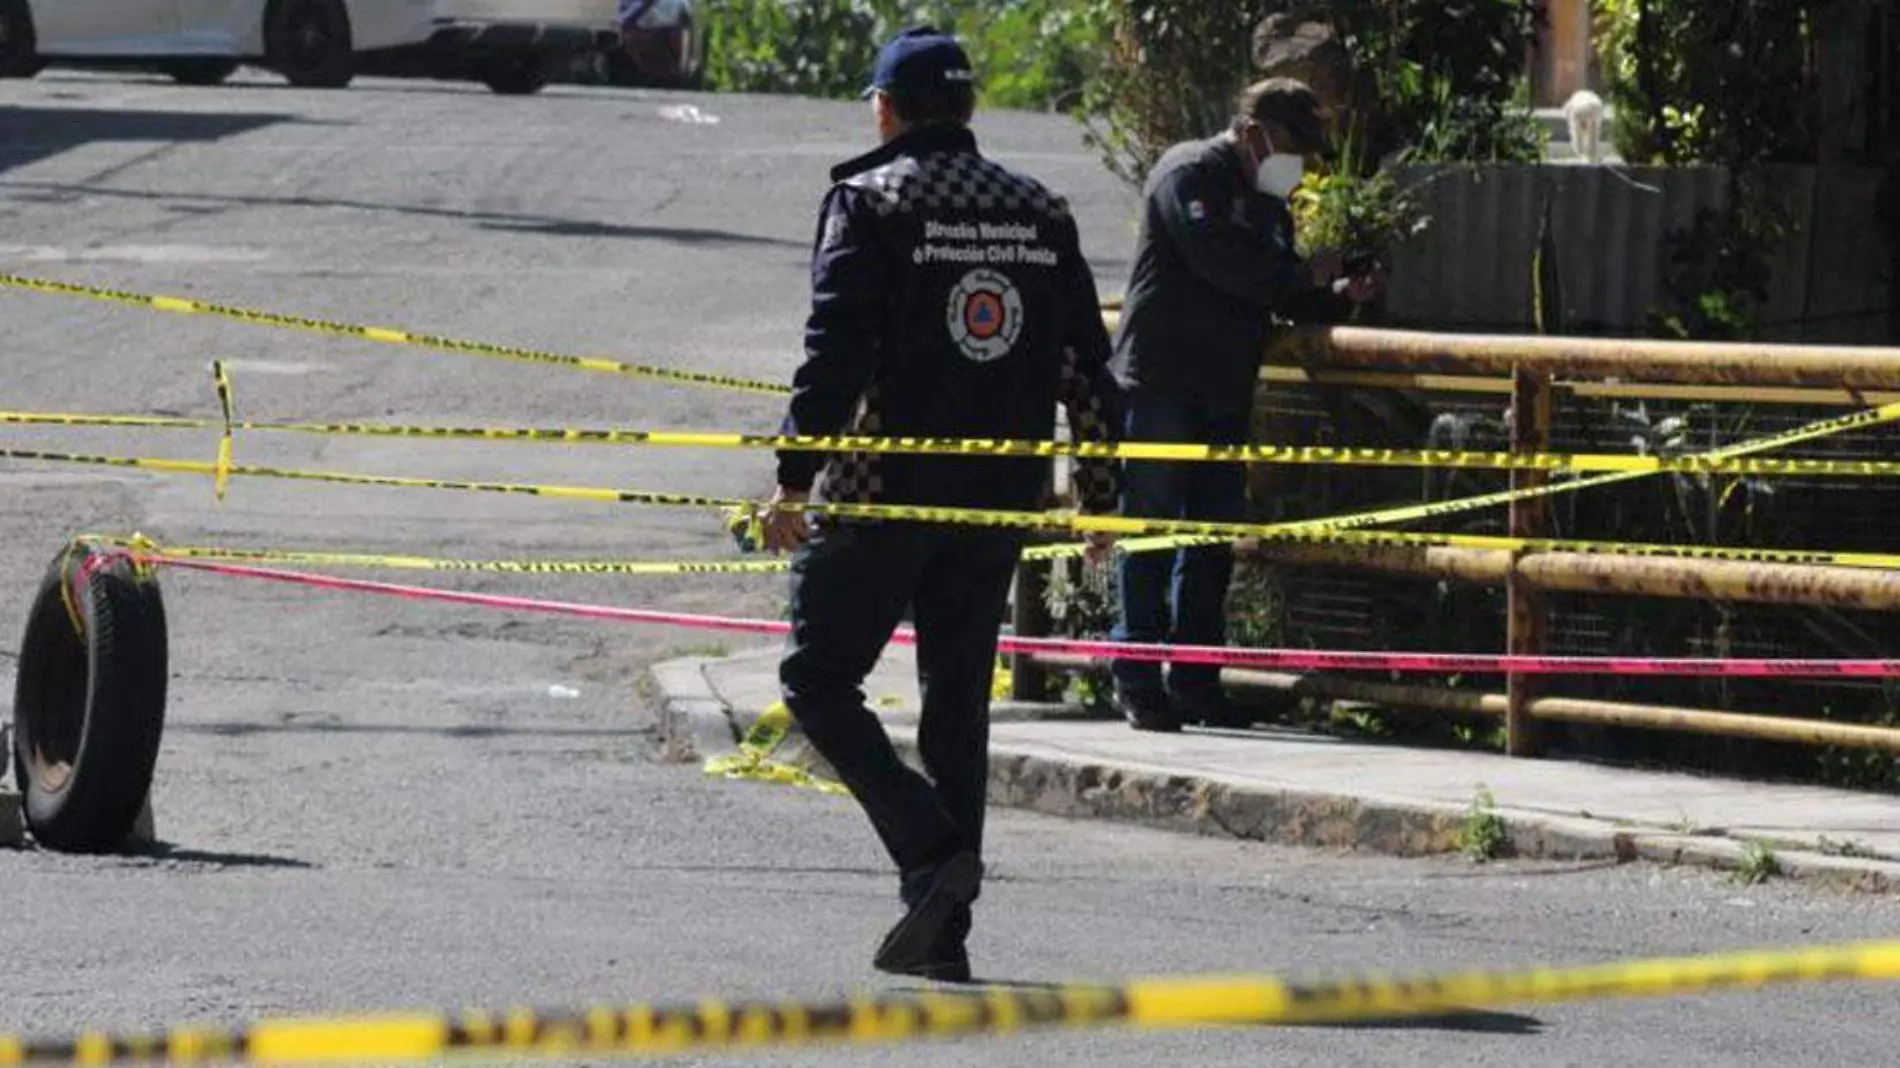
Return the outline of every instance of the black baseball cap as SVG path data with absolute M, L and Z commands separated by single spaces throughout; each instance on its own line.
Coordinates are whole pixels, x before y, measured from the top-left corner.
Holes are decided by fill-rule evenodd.
M 1314 90 L 1304 82 L 1286 77 L 1274 77 L 1250 85 L 1241 91 L 1237 103 L 1238 116 L 1261 123 L 1274 123 L 1285 129 L 1296 142 L 1288 150 L 1314 153 L 1330 158 L 1334 147 L 1328 134 L 1324 104 Z
M 954 37 L 927 25 L 910 29 L 896 35 L 881 48 L 877 56 L 870 85 L 861 94 L 866 98 L 879 91 L 922 95 L 958 85 L 971 86 L 974 80 L 973 67 L 967 54 Z

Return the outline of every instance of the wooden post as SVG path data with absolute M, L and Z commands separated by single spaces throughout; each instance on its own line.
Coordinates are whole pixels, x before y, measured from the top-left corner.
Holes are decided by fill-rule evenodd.
M 1520 367 L 1513 372 L 1512 447 L 1514 452 L 1540 452 L 1549 450 L 1551 417 L 1550 381 L 1547 375 Z M 1544 651 L 1549 613 L 1542 597 L 1523 577 L 1514 565 L 1506 581 L 1508 622 L 1507 652 L 1516 655 L 1541 655 Z M 1539 747 L 1529 707 L 1533 697 L 1536 677 L 1512 673 L 1507 676 L 1506 751 L 1510 756 L 1538 756 Z M 1550 536 L 1551 524 L 1549 497 L 1512 502 L 1509 511 L 1509 534 L 1514 538 L 1541 538 Z M 1539 487 L 1547 482 L 1546 472 L 1520 470 L 1512 472 L 1511 489 Z
M 1015 635 L 1025 637 L 1048 637 L 1051 625 L 1051 617 L 1045 601 L 1050 563 L 1046 561 L 1022 561 L 1017 567 L 1012 602 L 1012 624 Z M 1044 701 L 1048 699 L 1049 671 L 1026 654 L 1012 655 L 1010 662 L 1012 698 L 1019 701 Z

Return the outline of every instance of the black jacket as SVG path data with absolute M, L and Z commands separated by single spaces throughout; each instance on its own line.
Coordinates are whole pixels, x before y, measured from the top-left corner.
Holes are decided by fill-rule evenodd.
M 1304 263 L 1295 252 L 1293 222 L 1285 200 L 1258 192 L 1246 181 L 1237 147 L 1228 137 L 1175 145 L 1158 161 L 1145 184 L 1143 220 L 1115 347 L 1115 365 L 1124 383 L 1187 399 L 1216 412 L 1230 413 L 1250 409 L 1271 325 L 1270 312 L 1304 320 L 1330 307 L 1330 294 L 1312 287 Z
M 963 127 L 933 126 L 916 130 L 871 153 L 838 166 L 821 212 L 813 259 L 813 302 L 806 329 L 806 357 L 795 376 L 784 433 L 809 435 L 856 434 L 908 437 L 1052 439 L 1057 402 L 1066 405 L 1073 438 L 1112 441 L 1120 420 L 1120 388 L 1107 368 L 1111 353 L 1095 287 L 1066 202 L 1035 181 L 980 156 L 973 134 Z M 778 483 L 792 490 L 817 486 L 817 498 L 833 502 L 918 504 L 1017 510 L 1042 507 L 1050 460 L 785 451 L 778 453 Z M 1077 466 L 1077 495 L 1090 510 L 1111 511 L 1116 493 L 1112 466 L 1098 463 Z

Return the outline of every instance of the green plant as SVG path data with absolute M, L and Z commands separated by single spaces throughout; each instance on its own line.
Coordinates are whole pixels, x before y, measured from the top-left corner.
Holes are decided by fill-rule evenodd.
M 1619 153 L 1631 163 L 1671 165 L 1708 164 L 1726 168 L 1729 180 L 1725 206 L 1700 213 L 1691 227 L 1672 235 L 1666 250 L 1663 298 L 1650 315 L 1651 331 L 1664 337 L 1725 340 L 1753 337 L 1768 297 L 1769 264 L 1773 251 L 1794 233 L 1793 216 L 1767 166 L 1778 161 L 1808 161 L 1814 157 L 1815 139 L 1810 120 L 1808 50 L 1812 38 L 1811 11 L 1826 0 L 1607 0 L 1601 6 L 1596 38 L 1616 115 L 1614 137 Z
M 1722 210 L 1702 208 L 1689 228 L 1670 233 L 1665 240 L 1665 268 L 1662 282 L 1663 300 L 1649 311 L 1650 330 L 1660 336 L 1675 339 L 1736 340 L 1753 336 L 1769 299 L 1770 268 L 1767 253 L 1790 236 L 1794 228 L 1789 210 L 1771 184 L 1752 175 L 1737 175 L 1730 180 L 1729 204 Z
M 1085 141 L 1099 152 L 1109 171 L 1138 187 L 1163 152 L 1176 142 L 1209 136 L 1228 124 L 1236 95 L 1251 73 L 1251 37 L 1260 13 L 1252 4 L 1209 3 L 1204 0 L 1101 0 L 1091 17 L 1103 43 L 1102 63 L 1083 88 L 1080 111 L 1085 125 Z
M 880 26 L 872 9 L 856 0 L 709 0 L 704 20 L 707 30 L 707 81 L 714 89 L 732 92 L 780 93 L 843 98 L 859 91 L 868 80 Z
M 1098 640 L 1107 637 L 1117 618 L 1118 603 L 1112 566 L 1092 564 L 1079 557 L 1065 557 L 1052 562 L 1043 600 L 1050 617 L 1052 636 Z M 1098 713 L 1108 709 L 1112 698 L 1112 683 L 1107 668 L 1093 667 L 1076 673 L 1071 681 L 1071 691 L 1085 708 Z
M 1489 790 L 1481 788 L 1472 801 L 1459 834 L 1460 851 L 1473 861 L 1480 863 L 1503 856 L 1509 845 L 1508 833 L 1504 821 L 1495 810 L 1495 799 Z
M 1451 729 L 1455 740 L 1462 746 L 1466 748 L 1491 751 L 1501 751 L 1504 747 L 1506 739 L 1506 731 L 1502 725 L 1480 728 L 1462 724 L 1454 724 Z
M 1549 136 L 1531 110 L 1509 101 L 1457 94 L 1452 78 L 1434 78 L 1424 91 L 1425 105 L 1413 125 L 1408 144 L 1397 151 L 1395 162 L 1406 164 L 1452 163 L 1533 163 L 1543 160 Z
M 961 36 L 972 58 L 983 106 L 1022 108 L 1073 107 L 1101 55 L 1103 36 L 1100 12 L 1105 0 L 935 0 L 929 3 L 900 0 L 708 0 L 708 81 L 721 91 L 780 93 L 839 98 L 854 97 L 867 82 L 878 46 L 900 28 L 928 23 Z
M 1812 156 L 1813 137 L 1805 92 L 1812 9 L 1829 0 L 1600 0 L 1596 41 L 1617 118 L 1615 135 L 1620 153 L 1631 162 L 1677 164 L 1705 161 L 1804 159 Z
M 1749 840 L 1744 846 L 1735 874 L 1736 879 L 1744 885 L 1755 885 L 1780 873 L 1779 864 L 1773 849 L 1769 844 L 1759 840 Z
M 1226 605 L 1229 643 L 1239 646 L 1257 648 L 1279 647 L 1285 644 L 1285 595 L 1278 570 L 1255 555 L 1237 552 Z
M 1390 170 L 1364 174 L 1358 166 L 1357 142 L 1349 141 L 1342 150 L 1340 166 L 1308 175 L 1289 201 L 1296 221 L 1296 239 L 1302 256 L 1321 249 L 1334 249 L 1349 255 L 1388 259 L 1394 246 L 1422 231 L 1430 221 L 1416 197 L 1416 186 L 1402 188 Z
M 1085 88 L 1103 62 L 1107 36 L 1103 0 L 969 0 L 945 25 L 954 25 L 971 54 L 984 107 L 1072 111 L 1080 109 Z
M 1365 139 L 1375 147 L 1368 157 L 1373 164 L 1395 148 L 1414 162 L 1467 161 L 1526 161 L 1542 158 L 1543 134 L 1519 98 L 1525 86 L 1525 63 L 1537 26 L 1539 0 L 1334 0 L 1331 19 L 1367 84 L 1345 115 L 1345 135 Z

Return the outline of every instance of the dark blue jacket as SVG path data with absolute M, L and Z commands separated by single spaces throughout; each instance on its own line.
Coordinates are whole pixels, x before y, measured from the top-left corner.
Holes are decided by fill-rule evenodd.
M 1182 398 L 1218 413 L 1250 411 L 1274 312 L 1301 322 L 1338 315 L 1331 293 L 1313 288 L 1304 263 L 1295 251 L 1293 221 L 1285 200 L 1257 191 L 1247 182 L 1236 145 L 1226 137 L 1172 146 L 1152 169 L 1144 188 L 1144 213 L 1115 347 L 1116 366 L 1124 383 Z
M 960 126 L 925 126 L 834 169 L 817 228 L 804 361 L 796 373 L 784 432 L 789 434 L 1052 440 L 1058 402 L 1068 409 L 1072 438 L 1111 441 L 1120 423 L 1120 389 L 1107 367 L 1111 351 L 1096 292 L 1067 203 L 1035 180 L 982 157 L 972 133 Z M 780 451 L 777 478 L 788 489 L 816 488 L 816 498 L 831 502 L 916 504 L 1017 510 L 1043 507 L 1050 460 L 823 453 Z M 1115 505 L 1113 464 L 1077 464 L 1076 492 L 1083 507 L 1106 513 Z

